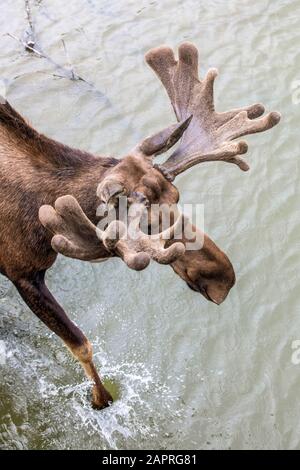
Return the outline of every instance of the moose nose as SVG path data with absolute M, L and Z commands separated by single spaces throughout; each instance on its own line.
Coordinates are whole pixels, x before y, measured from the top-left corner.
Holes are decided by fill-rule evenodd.
M 208 300 L 216 304 L 216 305 L 220 305 L 226 298 L 228 294 L 230 289 L 225 286 L 217 286 L 219 287 L 206 285 L 205 286 L 198 284 L 187 282 L 188 286 L 193 290 L 200 293 Z
M 207 299 L 216 304 L 216 305 L 220 305 L 226 298 L 228 294 L 230 289 L 229 289 L 225 286 L 220 285 L 217 289 L 214 287 L 208 286 L 204 289 Z

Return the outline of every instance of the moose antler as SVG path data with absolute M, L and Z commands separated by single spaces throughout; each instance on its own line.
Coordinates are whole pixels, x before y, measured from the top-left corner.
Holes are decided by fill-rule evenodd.
M 78 202 L 73 196 L 67 195 L 56 199 L 55 208 L 46 204 L 40 208 L 39 217 L 42 224 L 54 234 L 51 243 L 53 250 L 66 256 L 88 261 L 99 259 L 99 239 L 107 251 L 107 257 L 117 255 L 131 268 L 135 270 L 141 270 L 147 267 L 151 258 L 162 264 L 170 264 L 185 253 L 184 243 L 177 242 L 168 248 L 164 248 L 166 241 L 174 236 L 177 228 L 182 225 L 183 215 L 180 215 L 172 226 L 163 232 L 153 235 L 146 235 L 140 228 L 140 220 L 146 207 L 144 203 L 135 202 L 131 205 L 128 216 L 129 227 L 126 227 L 125 223 L 120 220 L 113 220 L 104 231 L 98 228 L 87 218 Z
M 100 231 L 97 227 L 97 233 L 100 239 L 102 239 L 106 247 L 111 251 L 115 251 L 125 262 L 131 269 L 140 270 L 148 266 L 151 258 L 161 264 L 170 264 L 183 255 L 185 251 L 185 247 L 183 243 L 177 242 L 168 248 L 165 247 L 166 242 L 174 237 L 177 232 L 177 229 L 181 229 L 184 218 L 183 214 L 180 214 L 173 225 L 161 232 L 153 235 L 149 235 L 142 231 L 140 227 L 141 221 L 147 207 L 147 205 L 137 192 L 131 198 L 131 205 L 128 212 L 128 222 L 127 226 L 120 220 L 113 221 L 105 231 Z M 117 232 L 118 236 L 114 236 Z
M 168 151 L 180 139 L 187 128 L 191 122 L 192 116 L 190 116 L 182 120 L 177 123 L 170 126 L 157 133 L 150 136 L 146 138 L 135 147 L 132 152 L 133 153 L 151 157 L 160 155 L 160 154 Z
M 53 250 L 66 256 L 86 261 L 91 261 L 96 260 L 101 257 L 105 259 L 105 253 L 109 258 L 110 254 L 100 242 L 96 234 L 96 227 L 87 217 L 74 197 L 67 195 L 59 198 L 55 201 L 54 208 L 50 205 L 44 205 L 39 208 L 39 219 L 43 226 L 49 230 L 54 235 L 51 240 L 51 245 Z
M 192 115 L 192 121 L 182 137 L 179 147 L 159 168 L 172 179 L 190 167 L 206 161 L 224 161 L 238 165 L 242 170 L 247 171 L 249 167 L 245 160 L 239 155 L 246 153 L 248 147 L 245 141 L 232 142 L 232 140 L 245 135 L 264 131 L 271 128 L 279 122 L 281 115 L 277 112 L 272 112 L 259 119 L 255 119 L 264 114 L 264 105 L 258 104 L 221 113 L 216 112 L 214 107 L 213 90 L 214 81 L 217 75 L 217 69 L 210 69 L 204 79 L 200 80 L 198 76 L 198 51 L 192 43 L 183 43 L 179 48 L 179 61 L 175 60 L 173 50 L 167 46 L 163 46 L 150 50 L 146 55 L 146 61 L 158 76 L 165 87 L 175 112 L 178 121 L 182 121 Z

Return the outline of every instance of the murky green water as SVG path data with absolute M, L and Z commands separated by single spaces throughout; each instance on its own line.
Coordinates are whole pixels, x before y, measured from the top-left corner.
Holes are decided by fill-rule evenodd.
M 103 154 L 122 155 L 142 137 L 175 121 L 160 83 L 143 61 L 143 55 L 149 48 L 165 43 L 175 46 L 184 40 L 194 41 L 201 51 L 202 73 L 216 65 L 220 72 L 216 88 L 219 110 L 260 101 L 272 110 L 279 110 L 283 116 L 281 124 L 270 132 L 247 139 L 251 146 L 248 156 L 252 171 L 244 174 L 231 165 L 207 164 L 185 173 L 177 181 L 183 202 L 205 203 L 205 229 L 230 256 L 237 274 L 237 284 L 224 304 L 217 307 L 189 289 L 170 269 L 153 263 L 145 272 L 131 272 L 118 260 L 92 265 L 60 258 L 48 276 L 53 293 L 94 343 L 97 363 L 120 397 L 111 408 L 99 413 L 90 408 L 87 394 L 89 387 L 78 365 L 70 357 L 62 345 L 27 309 L 10 283 L 2 276 L 0 282 L 0 338 L 6 345 L 6 365 L 0 366 L 0 446 L 7 449 L 48 448 L 114 448 L 197 449 L 300 448 L 300 366 L 292 363 L 292 342 L 300 338 L 299 261 L 300 246 L 299 179 L 299 97 L 293 87 L 299 86 L 300 0 L 273 1 L 269 0 L 161 1 L 112 1 L 80 0 L 69 2 L 44 0 L 31 2 L 38 42 L 56 62 L 66 66 L 68 62 L 62 43 L 64 39 L 70 60 L 76 71 L 94 86 L 57 77 L 60 73 L 51 64 L 24 51 L 19 43 L 2 33 L 10 33 L 21 38 L 27 27 L 23 0 L 1 0 L 1 27 L 0 74 L 7 87 L 7 98 L 40 130 L 66 143 Z

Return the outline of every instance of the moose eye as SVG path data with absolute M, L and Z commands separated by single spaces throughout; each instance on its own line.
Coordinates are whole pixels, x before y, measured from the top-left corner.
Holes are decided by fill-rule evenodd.
M 161 191 L 161 186 L 157 180 L 155 178 L 147 176 L 142 177 L 143 192 L 147 197 L 149 199 L 152 201 L 156 201 L 160 198 L 162 190 Z

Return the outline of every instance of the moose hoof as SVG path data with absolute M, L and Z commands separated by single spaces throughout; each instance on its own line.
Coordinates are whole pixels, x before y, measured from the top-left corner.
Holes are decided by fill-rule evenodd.
M 101 410 L 109 406 L 113 403 L 113 399 L 109 392 L 103 388 L 100 390 L 95 386 L 94 385 L 92 392 L 92 406 L 94 409 Z

